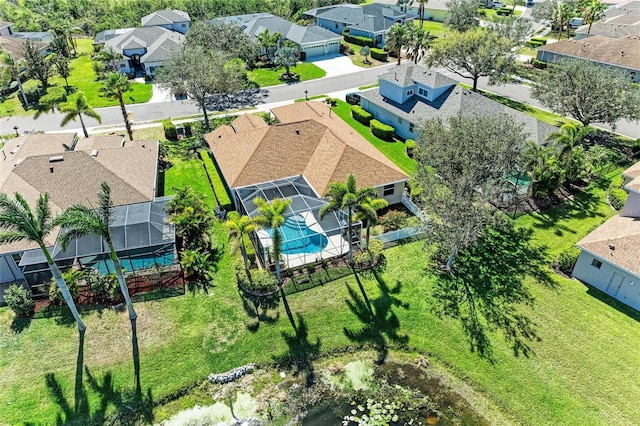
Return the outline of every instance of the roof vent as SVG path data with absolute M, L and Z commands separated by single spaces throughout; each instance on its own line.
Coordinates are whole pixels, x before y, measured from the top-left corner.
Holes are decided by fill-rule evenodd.
M 124 138 L 121 142 L 121 147 L 125 147 L 126 140 Z
M 91 151 L 91 156 L 96 157 L 98 156 L 98 152 L 100 152 L 96 149 L 95 149 Z
M 295 130 L 295 131 L 298 136 L 300 134 L 300 130 L 298 129 Z
M 64 160 L 64 158 L 61 154 L 60 156 L 54 156 L 49 158 L 49 162 L 52 163 L 56 162 L 60 162 Z
M 54 173 L 54 167 L 50 167 L 50 173 Z

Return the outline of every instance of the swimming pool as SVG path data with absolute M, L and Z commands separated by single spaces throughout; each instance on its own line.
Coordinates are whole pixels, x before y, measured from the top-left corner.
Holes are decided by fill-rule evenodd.
M 286 216 L 283 226 L 280 229 L 283 239 L 281 250 L 283 254 L 291 254 L 314 253 L 322 251 L 328 245 L 328 240 L 326 236 L 310 229 L 306 224 L 304 217 L 301 215 Z M 273 232 L 269 229 L 269 235 L 273 237 Z
M 161 250 L 155 253 L 144 253 L 133 256 L 126 256 L 120 255 L 119 261 L 121 265 L 127 272 L 138 271 L 155 267 L 169 266 L 175 263 L 173 250 Z M 83 262 L 82 265 L 86 267 L 91 267 L 95 269 L 102 275 L 106 275 L 115 271 L 113 263 L 107 254 L 89 262 Z

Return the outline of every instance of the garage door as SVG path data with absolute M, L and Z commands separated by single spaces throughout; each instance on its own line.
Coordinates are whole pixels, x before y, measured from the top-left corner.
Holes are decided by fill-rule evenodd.
M 339 53 L 339 47 L 340 43 L 337 41 L 333 42 L 331 42 L 327 44 L 327 53 Z
M 308 58 L 316 56 L 324 55 L 325 53 L 325 45 L 320 45 L 322 46 L 305 47 L 304 50 L 306 53 Z

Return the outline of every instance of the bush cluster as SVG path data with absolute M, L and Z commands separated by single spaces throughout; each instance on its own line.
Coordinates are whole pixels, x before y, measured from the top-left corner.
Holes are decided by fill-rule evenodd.
M 529 40 L 537 42 L 541 42 L 543 44 L 541 45 L 546 45 L 547 41 L 545 38 L 533 37 Z
M 373 39 L 369 37 L 357 36 L 353 36 L 345 32 L 343 35 L 345 42 L 355 44 L 361 46 L 363 46 L 374 47 L 375 45 L 374 39 Z
M 384 62 L 388 60 L 388 55 L 384 50 L 376 48 L 372 48 L 370 52 L 370 54 L 371 58 L 379 61 L 383 61 Z
M 547 64 L 546 62 L 535 59 L 532 60 L 532 65 L 534 68 L 541 69 L 545 69 L 547 68 Z
M 496 10 L 496 14 L 500 16 L 508 16 L 512 14 L 512 10 L 511 8 L 503 7 Z
M 415 140 L 411 139 L 407 139 L 405 142 L 405 148 L 407 156 L 411 157 L 412 159 L 415 153 L 416 145 L 416 144 Z
M 617 210 L 621 210 L 626 202 L 628 194 L 622 187 L 624 183 L 624 178 L 621 174 L 611 181 L 608 190 L 607 196 L 608 200 L 612 207 Z
M 361 107 L 357 105 L 353 105 L 351 108 L 352 113 L 352 117 L 359 122 L 365 125 L 369 126 L 370 123 L 372 119 L 372 114 L 368 112 Z
M 532 39 L 525 42 L 526 46 L 533 48 L 537 48 L 546 44 L 547 43 L 539 40 L 537 40 Z
M 383 123 L 374 119 L 370 121 L 370 125 L 372 133 L 377 137 L 381 139 L 389 141 L 393 140 L 393 137 L 395 130 L 392 126 Z
M 176 126 L 168 119 L 166 119 L 162 122 L 164 130 L 165 138 L 169 140 L 177 140 L 177 131 Z
M 34 312 L 35 304 L 32 298 L 32 294 L 30 289 L 14 283 L 7 288 L 4 293 L 4 300 L 11 310 L 19 317 L 25 317 Z
M 558 270 L 568 275 L 570 275 L 579 256 L 581 251 L 578 247 L 572 246 L 562 251 L 553 262 L 553 266 Z
M 381 226 L 382 225 L 384 232 L 394 231 L 405 227 L 408 217 L 407 213 L 402 211 L 394 210 L 389 210 L 386 214 L 382 216 L 379 222 Z

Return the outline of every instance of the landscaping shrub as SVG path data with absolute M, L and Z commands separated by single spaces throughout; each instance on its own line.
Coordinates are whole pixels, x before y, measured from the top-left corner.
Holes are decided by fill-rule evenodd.
M 92 64 L 92 68 L 96 75 L 96 80 L 98 81 L 103 79 L 106 71 L 106 67 L 104 63 L 100 61 L 93 61 Z
M 529 40 L 533 41 L 540 42 L 543 44 L 541 45 L 546 45 L 547 41 L 546 39 L 542 38 L 533 37 Z
M 377 120 L 374 119 L 370 121 L 370 125 L 373 135 L 381 139 L 389 141 L 393 140 L 393 136 L 395 132 L 395 130 L 392 126 L 384 124 Z
M 531 61 L 533 67 L 539 69 L 545 69 L 547 68 L 547 64 L 546 62 L 535 59 L 533 59 L 532 62 Z
M 185 137 L 191 137 L 193 136 L 192 125 L 190 122 L 185 122 L 184 125 Z
M 361 107 L 357 105 L 352 105 L 351 109 L 352 113 L 352 117 L 357 121 L 367 126 L 369 126 L 370 123 L 372 119 L 372 114 L 368 112 Z
M 504 7 L 496 10 L 496 14 L 502 16 L 508 16 L 512 14 L 512 9 L 510 8 Z
M 24 89 L 25 95 L 29 104 L 35 104 L 39 102 L 41 95 L 40 88 L 38 87 L 31 87 L 33 88 Z M 22 96 L 20 96 L 20 100 L 22 100 Z
M 72 299 L 76 300 L 79 295 L 78 281 L 83 278 L 85 272 L 82 270 L 69 270 L 61 274 L 67 286 L 71 295 Z M 64 299 L 58 287 L 57 283 L 53 277 L 51 279 L 51 285 L 49 289 L 49 298 L 52 303 L 56 304 L 60 304 L 64 303 Z
M 407 139 L 405 142 L 405 146 L 406 154 L 411 158 L 413 158 L 415 151 L 416 147 L 416 143 L 415 140 L 411 139 Z
M 349 46 L 345 44 L 340 44 L 339 51 L 340 53 L 344 54 L 346 52 L 348 53 L 349 50 Z
M 526 46 L 533 48 L 537 48 L 544 45 L 545 43 L 541 41 L 531 39 L 526 42 Z
M 4 291 L 4 300 L 17 317 L 25 317 L 33 313 L 35 306 L 32 296 L 31 290 L 20 285 L 13 283 Z
M 248 290 L 257 292 L 258 293 L 267 293 L 277 290 L 278 284 L 276 276 L 270 272 L 266 270 L 255 270 L 250 272 L 251 278 L 246 282 L 245 286 Z
M 608 194 L 609 203 L 617 210 L 621 210 L 625 203 L 628 195 L 626 191 L 621 188 L 610 188 Z
M 177 140 L 177 130 L 175 125 L 168 119 L 167 119 L 162 122 L 164 130 L 165 138 L 169 140 Z
M 482 17 L 486 16 L 487 13 L 485 9 L 483 8 L 481 8 L 477 10 L 477 15 L 480 16 L 484 16 Z
M 67 101 L 66 90 L 62 87 L 51 87 L 46 94 L 39 98 L 39 103 L 42 105 L 55 105 L 63 103 Z
M 86 273 L 85 278 L 91 289 L 91 291 L 96 301 L 100 303 L 104 303 L 113 302 L 119 299 L 120 295 L 119 286 L 115 272 L 108 275 L 100 275 L 96 270 L 92 270 Z
M 307 53 L 305 51 L 301 51 L 300 53 L 299 51 L 299 58 L 301 61 L 305 61 L 306 59 Z
M 382 216 L 379 222 L 382 226 L 385 233 L 386 232 L 397 230 L 403 228 L 406 224 L 408 216 L 406 212 L 402 211 L 394 210 L 389 210 L 386 214 Z
M 345 42 L 355 44 L 361 46 L 363 46 L 374 47 L 375 45 L 374 39 L 368 37 L 358 36 L 352 36 L 349 34 L 345 32 L 343 35 Z
M 553 262 L 553 266 L 558 270 L 570 276 L 581 251 L 578 247 L 572 246 L 562 251 Z
M 327 98 L 326 101 L 326 103 L 330 105 L 331 107 L 335 107 L 338 103 L 338 99 L 336 98 Z
M 370 53 L 371 58 L 379 61 L 383 61 L 383 62 L 388 60 L 388 55 L 384 50 L 376 48 L 371 48 Z

